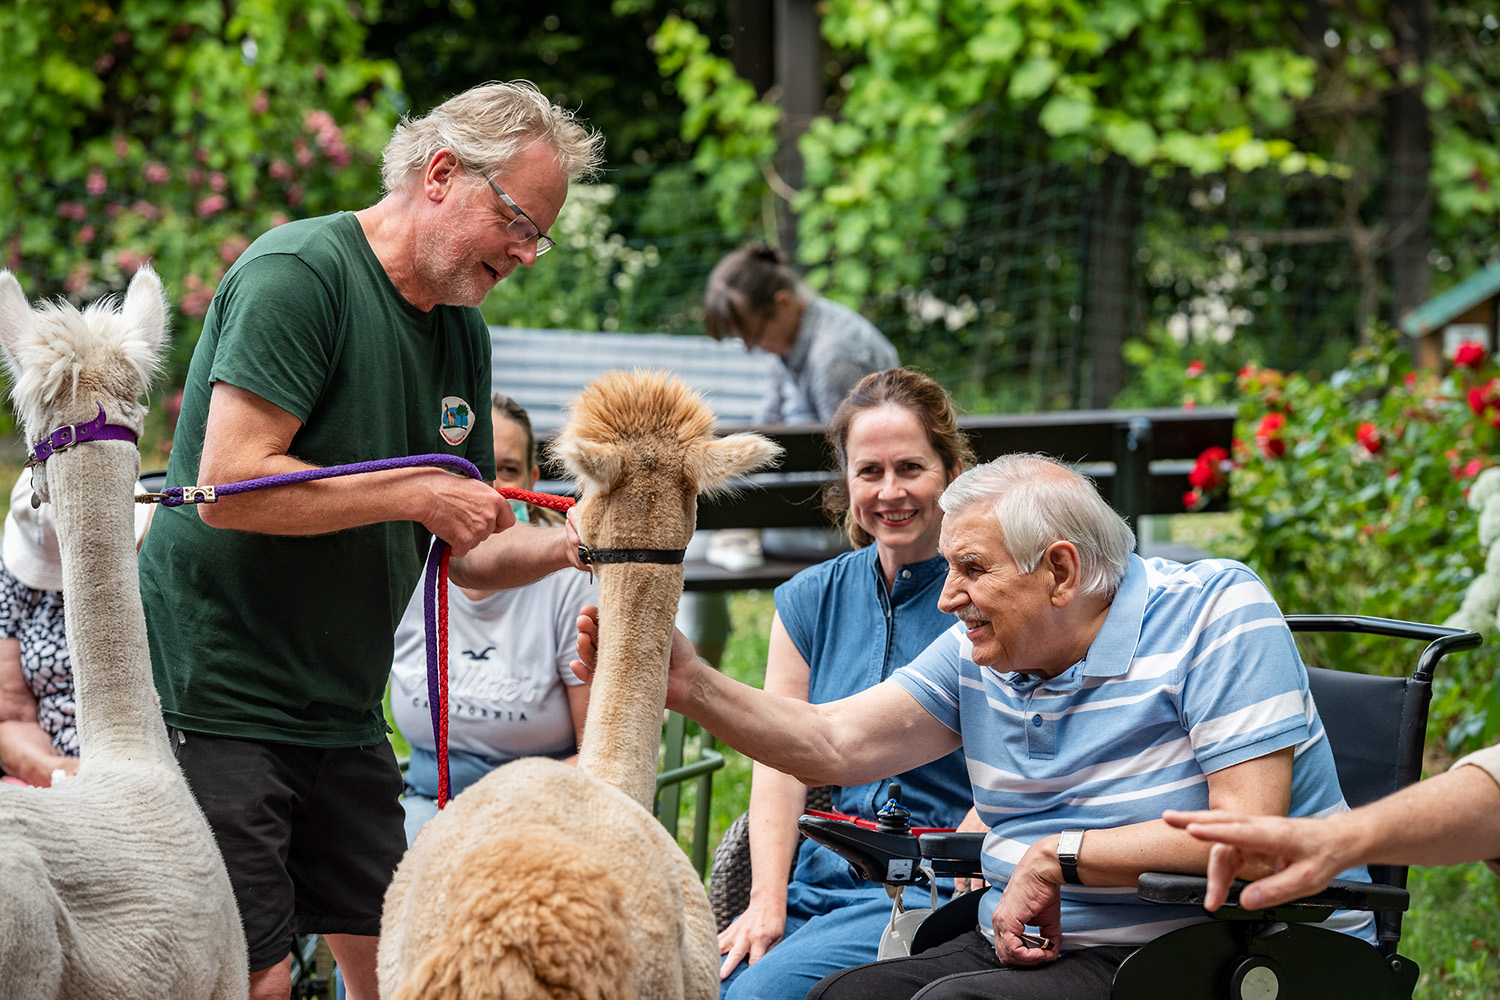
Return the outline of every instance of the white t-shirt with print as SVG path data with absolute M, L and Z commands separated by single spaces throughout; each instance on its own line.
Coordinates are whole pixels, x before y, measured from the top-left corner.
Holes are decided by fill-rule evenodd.
M 576 737 L 564 687 L 581 683 L 568 666 L 576 656 L 576 619 L 582 606 L 599 603 L 597 589 L 587 574 L 566 568 L 523 587 L 493 592 L 475 602 L 453 583 L 449 583 L 449 747 L 502 760 L 531 755 L 550 755 L 573 747 Z M 397 628 L 391 680 L 392 713 L 398 729 L 414 747 L 435 750 L 429 707 L 423 596 L 419 587 Z

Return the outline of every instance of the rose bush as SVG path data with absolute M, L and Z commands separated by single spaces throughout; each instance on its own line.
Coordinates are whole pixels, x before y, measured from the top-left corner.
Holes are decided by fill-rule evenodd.
M 1203 399 L 1204 373 L 1182 373 L 1201 404 L 1237 397 L 1240 410 L 1236 445 L 1227 482 L 1215 482 L 1207 469 L 1224 465 L 1221 456 L 1205 454 L 1189 477 L 1188 507 L 1202 506 L 1214 489 L 1229 489 L 1237 530 L 1214 547 L 1253 566 L 1287 612 L 1361 614 L 1442 623 L 1452 618 L 1486 562 L 1478 537 L 1478 517 L 1465 500 L 1479 473 L 1497 464 L 1500 371 L 1487 352 L 1461 348 L 1447 372 L 1419 372 L 1388 335 L 1354 353 L 1346 367 L 1325 378 L 1246 365 L 1232 382 L 1226 377 L 1215 382 L 1221 399 Z M 1436 684 L 1435 721 L 1447 730 L 1454 749 L 1500 736 L 1500 686 L 1496 685 L 1497 650 L 1488 644 L 1476 652 L 1459 654 L 1446 662 Z M 1409 671 L 1416 655 L 1409 645 L 1325 635 L 1310 645 L 1309 662 L 1397 672 Z M 1481 631 L 1500 628 L 1492 615 Z
M 0 5 L 0 34 L 8 46 L 0 92 L 0 174 L 0 265 L 16 272 L 32 298 L 64 296 L 78 304 L 124 288 L 136 270 L 149 260 L 160 274 L 173 302 L 174 342 L 159 394 L 175 391 L 216 284 L 252 238 L 287 219 L 364 206 L 378 197 L 378 155 L 396 120 L 399 74 L 392 63 L 363 58 L 365 31 L 373 13 L 333 0 L 271 0 L 255 5 L 190 4 L 145 0 L 119 5 L 60 0 L 51 4 Z M 166 434 L 161 408 L 153 407 L 147 437 L 155 442 Z M 8 423 L 8 411 L 0 411 L 0 431 Z

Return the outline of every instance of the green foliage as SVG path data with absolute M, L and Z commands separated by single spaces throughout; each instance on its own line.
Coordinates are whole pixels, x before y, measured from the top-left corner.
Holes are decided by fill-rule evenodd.
M 804 125 L 784 117 L 776 89 L 760 95 L 734 76 L 726 42 L 681 20 L 665 22 L 653 39 L 658 61 L 685 103 L 685 137 L 697 143 L 695 163 L 729 233 L 780 233 L 795 212 L 796 253 L 814 286 L 875 318 L 904 352 L 985 408 L 1075 406 L 1094 365 L 1090 310 L 1117 310 L 1136 331 L 1162 324 L 1188 296 L 1186 313 L 1219 298 L 1247 312 L 1243 333 L 1264 343 L 1263 361 L 1304 366 L 1344 352 L 1386 308 L 1386 250 L 1405 233 L 1432 234 L 1436 289 L 1493 257 L 1500 163 L 1492 138 L 1500 113 L 1494 12 L 1469 0 L 1435 9 L 1427 63 L 1386 24 L 1400 15 L 1386 4 L 1269 2 L 1005 0 L 834 0 L 821 6 L 826 110 L 807 121 L 797 144 L 803 175 L 794 188 L 776 171 L 790 159 L 782 137 Z M 1430 110 L 1433 208 L 1430 218 L 1384 219 L 1391 184 L 1387 130 L 1393 94 L 1418 85 Z M 1105 252 L 1118 259 L 1134 251 L 1129 290 L 1108 304 L 1087 295 L 1100 270 L 1093 237 L 1116 226 L 1131 234 Z M 1173 267 L 1196 255 L 1201 265 L 1226 268 L 1242 257 L 1232 292 L 1218 295 Z M 1100 171 L 1128 178 L 1115 186 Z
M 518 327 L 551 328 L 591 331 L 640 329 L 644 320 L 636 307 L 650 271 L 661 264 L 661 255 L 656 246 L 632 247 L 614 230 L 609 210 L 618 193 L 612 185 L 573 184 L 552 232 L 559 245 L 556 251 L 541 259 L 538 265 L 499 284 L 483 304 L 483 311 L 491 323 Z
M 377 158 L 395 120 L 385 93 L 400 83 L 392 65 L 362 58 L 365 26 L 341 0 L 259 0 L 231 5 L 160 0 L 60 0 L 0 5 L 0 37 L 6 38 L 7 56 L 0 64 L 0 171 L 0 240 L 4 266 L 17 272 L 31 297 L 62 295 L 80 303 L 123 288 L 140 264 L 152 260 L 176 301 L 179 332 L 171 364 L 185 364 L 217 280 L 254 236 L 290 218 L 364 206 L 379 197 Z
M 681 105 L 655 68 L 646 40 L 673 8 L 687 9 L 713 34 L 719 21 L 715 0 L 691 0 L 686 4 L 657 0 L 553 0 L 544 4 L 478 3 L 473 0 L 382 0 L 378 18 L 371 23 L 365 54 L 392 60 L 400 66 L 404 90 L 412 108 L 426 109 L 471 86 L 495 78 L 532 80 L 555 103 L 575 110 L 605 136 L 610 164 L 660 165 L 684 159 L 691 153 L 680 137 Z
M 1240 369 L 1249 359 L 1243 355 L 1252 348 L 1240 341 L 1207 339 L 1182 341 L 1160 330 L 1154 330 L 1147 338 L 1128 342 L 1123 347 L 1123 358 L 1133 371 L 1129 384 L 1115 403 L 1119 407 L 1205 406 L 1228 405 L 1232 377 L 1229 373 Z
M 976 176 L 970 148 L 977 127 L 996 107 L 1026 113 L 1040 126 L 1053 161 L 1087 161 L 1112 152 L 1140 165 L 1183 167 L 1197 173 L 1278 165 L 1289 171 L 1329 170 L 1322 155 L 1279 136 L 1314 89 L 1317 65 L 1266 30 L 1265 25 L 1294 17 L 1291 6 L 1178 4 L 1118 1 L 1100 6 L 1058 2 L 1019 4 L 997 0 L 907 0 L 878 4 L 862 0 L 833 0 L 823 11 L 822 34 L 843 65 L 834 80 L 836 113 L 815 117 L 799 142 L 806 182 L 791 202 L 799 217 L 799 257 L 810 264 L 835 261 L 814 279 L 851 299 L 894 291 L 923 277 L 926 256 L 943 244 L 942 229 L 960 224 L 969 210 L 956 193 Z M 700 140 L 697 162 L 718 197 L 726 221 L 770 187 L 763 173 L 775 151 L 780 112 L 772 94 L 759 99 L 688 22 L 668 20 L 653 40 L 663 72 L 675 79 L 686 106 L 685 135 Z M 1203 55 L 1204 40 L 1223 22 L 1241 22 L 1255 43 Z
M 698 143 L 694 163 L 704 179 L 706 191 L 719 207 L 720 223 L 733 232 L 744 232 L 745 202 L 759 196 L 763 183 L 762 166 L 770 160 L 776 149 L 775 131 L 781 115 L 775 104 L 758 99 L 752 86 L 737 75 L 727 59 L 709 55 L 709 42 L 695 23 L 674 14 L 665 18 L 650 42 L 663 75 L 673 80 L 676 91 L 686 105 L 681 127 L 685 139 Z
M 1422 96 L 1432 118 L 1432 185 L 1438 204 L 1435 216 L 1439 239 L 1447 244 L 1464 221 L 1475 217 L 1494 219 L 1500 212 L 1500 150 L 1494 142 L 1495 129 L 1500 125 L 1500 68 L 1492 50 L 1486 50 L 1500 32 L 1500 22 L 1491 6 L 1458 3 L 1433 5 L 1432 14 L 1444 57 L 1434 61 Z

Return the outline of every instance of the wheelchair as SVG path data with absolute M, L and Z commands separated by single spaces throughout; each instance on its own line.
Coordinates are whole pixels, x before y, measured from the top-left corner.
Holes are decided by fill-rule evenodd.
M 1236 883 L 1227 902 L 1206 921 L 1164 934 L 1133 952 L 1117 970 L 1111 993 L 1113 1000 L 1153 1000 L 1163 996 L 1243 1000 L 1334 1000 L 1411 1000 L 1420 972 L 1416 963 L 1398 953 L 1403 912 L 1408 908 L 1405 866 L 1369 866 L 1371 883 L 1336 880 L 1323 892 L 1264 911 L 1248 911 L 1235 905 L 1243 883 Z M 1479 647 L 1482 637 L 1470 631 L 1367 616 L 1287 615 L 1286 622 L 1294 633 L 1350 633 L 1426 642 L 1414 670 L 1407 676 L 1388 677 L 1308 667 L 1310 686 L 1331 746 L 1344 796 L 1351 809 L 1389 794 L 1419 779 L 1433 676 L 1440 660 L 1449 653 Z M 843 856 L 860 877 L 886 884 L 895 902 L 883 945 L 887 953 L 916 954 L 974 928 L 983 892 L 965 893 L 939 909 L 902 911 L 900 888 L 910 885 L 933 885 L 938 877 L 978 877 L 983 834 L 935 833 L 912 836 L 896 794 L 873 823 L 825 814 L 806 814 L 798 821 L 801 832 Z M 1146 872 L 1138 881 L 1137 897 L 1153 904 L 1202 906 L 1207 880 L 1200 876 Z M 1341 909 L 1373 912 L 1377 933 L 1377 945 L 1314 925 Z

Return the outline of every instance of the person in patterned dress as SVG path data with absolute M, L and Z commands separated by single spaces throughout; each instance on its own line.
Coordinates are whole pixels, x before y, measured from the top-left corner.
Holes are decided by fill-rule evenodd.
M 30 473 L 23 471 L 14 486 L 0 549 L 0 699 L 0 779 L 13 784 L 47 787 L 60 777 L 76 773 L 79 752 L 72 671 L 64 625 L 61 559 L 48 503 L 33 508 Z M 142 538 L 151 508 L 137 505 L 137 539 Z

